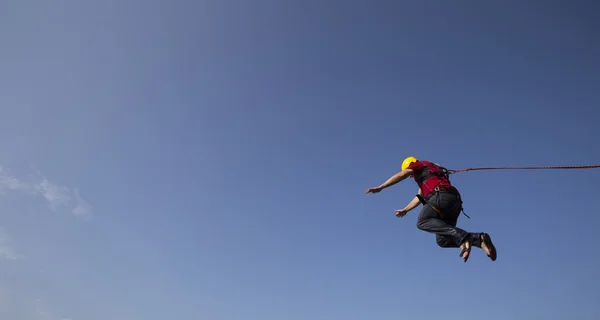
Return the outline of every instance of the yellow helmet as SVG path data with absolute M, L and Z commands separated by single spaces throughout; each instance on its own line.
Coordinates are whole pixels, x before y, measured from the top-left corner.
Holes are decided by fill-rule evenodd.
M 402 171 L 406 169 L 410 164 L 417 161 L 418 160 L 414 157 L 410 156 L 405 159 L 402 164 Z

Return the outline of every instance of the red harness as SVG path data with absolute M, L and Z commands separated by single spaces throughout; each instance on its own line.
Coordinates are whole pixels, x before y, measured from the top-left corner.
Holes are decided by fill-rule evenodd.
M 423 191 L 425 195 L 429 195 L 430 193 L 434 192 L 436 187 L 449 189 L 453 188 L 450 181 L 449 177 L 449 173 L 447 169 L 435 163 L 427 161 L 418 161 L 424 166 L 423 170 L 414 173 L 414 179 L 422 190 L 424 186 L 428 189 Z M 435 186 L 429 186 L 427 183 L 428 179 L 437 178 L 438 182 Z

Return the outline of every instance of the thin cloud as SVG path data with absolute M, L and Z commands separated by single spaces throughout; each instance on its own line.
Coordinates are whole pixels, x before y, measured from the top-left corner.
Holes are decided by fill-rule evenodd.
M 50 308 L 40 298 L 36 298 L 34 301 L 34 308 L 35 320 L 71 320 L 71 318 L 66 317 L 57 315 L 57 312 L 56 312 Z
M 5 260 L 16 260 L 20 258 L 22 257 L 18 255 L 17 255 L 14 250 L 11 246 L 6 244 L 0 243 L 0 258 L 4 259 Z
M 33 185 L 29 183 L 20 180 L 11 175 L 11 173 L 7 170 L 4 167 L 0 166 L 0 190 L 3 194 L 5 190 L 17 191 L 20 192 L 31 193 L 35 192 Z
M 44 180 L 37 185 L 40 192 L 48 202 L 52 210 L 55 212 L 60 205 L 68 205 L 72 197 L 69 194 L 69 189 L 65 187 L 61 187 L 49 182 L 48 180 Z
M 89 218 L 92 214 L 92 206 L 85 201 L 79 194 L 79 190 L 76 188 L 72 190 L 65 186 L 60 186 L 44 178 L 39 180 L 32 178 L 30 182 L 21 180 L 13 175 L 7 170 L 0 165 L 0 194 L 5 194 L 9 191 L 36 196 L 42 196 L 46 201 L 52 211 L 57 211 L 61 206 L 66 207 L 73 206 L 71 211 L 77 218 Z M 75 200 L 73 205 L 73 200 Z
M 79 188 L 74 188 L 73 191 L 76 201 L 76 206 L 72 211 L 74 215 L 80 218 L 88 218 L 93 214 L 92 210 L 92 206 L 87 203 L 79 194 Z
M 0 231 L 0 259 L 7 260 L 16 260 L 22 258 L 22 255 L 16 253 L 12 246 L 10 244 L 10 240 L 8 236 L 2 231 Z

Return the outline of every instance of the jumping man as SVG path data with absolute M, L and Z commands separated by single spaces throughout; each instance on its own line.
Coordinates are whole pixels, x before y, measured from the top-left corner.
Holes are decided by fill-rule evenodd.
M 465 262 L 468 260 L 472 246 L 481 248 L 492 261 L 496 261 L 496 250 L 489 235 L 485 233 L 471 233 L 456 227 L 457 221 L 462 209 L 462 200 L 458 189 L 451 184 L 444 168 L 432 162 L 417 159 L 413 157 L 407 157 L 402 164 L 402 170 L 391 177 L 380 186 L 368 189 L 365 193 L 377 193 L 386 188 L 396 184 L 408 177 L 412 176 L 419 187 L 417 195 L 406 207 L 395 211 L 397 217 L 402 217 L 421 203 L 424 204 L 417 220 L 417 227 L 421 230 L 431 233 L 436 234 L 436 243 L 443 248 L 461 248 L 460 255 Z

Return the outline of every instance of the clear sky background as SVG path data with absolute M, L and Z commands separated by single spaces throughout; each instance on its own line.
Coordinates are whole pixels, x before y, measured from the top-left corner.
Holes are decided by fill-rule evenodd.
M 600 170 L 465 172 L 451 178 L 463 194 L 468 219 L 461 215 L 459 224 L 469 231 L 489 231 L 498 248 L 498 261 L 492 262 L 478 249 L 465 265 L 457 250 L 438 248 L 433 235 L 417 230 L 415 223 L 420 207 L 398 220 L 393 211 L 406 205 L 418 190 L 411 180 L 373 196 L 363 192 L 387 180 L 410 154 L 455 169 L 484 166 L 599 164 L 600 42 L 599 4 L 593 1 L 309 1 L 263 0 L 158 1 L 154 0 L 54 1 L 7 0 L 0 3 L 0 258 L 0 318 L 8 320 L 201 319 L 211 320 L 452 319 L 600 319 L 597 235 L 600 218 L 598 205 Z

